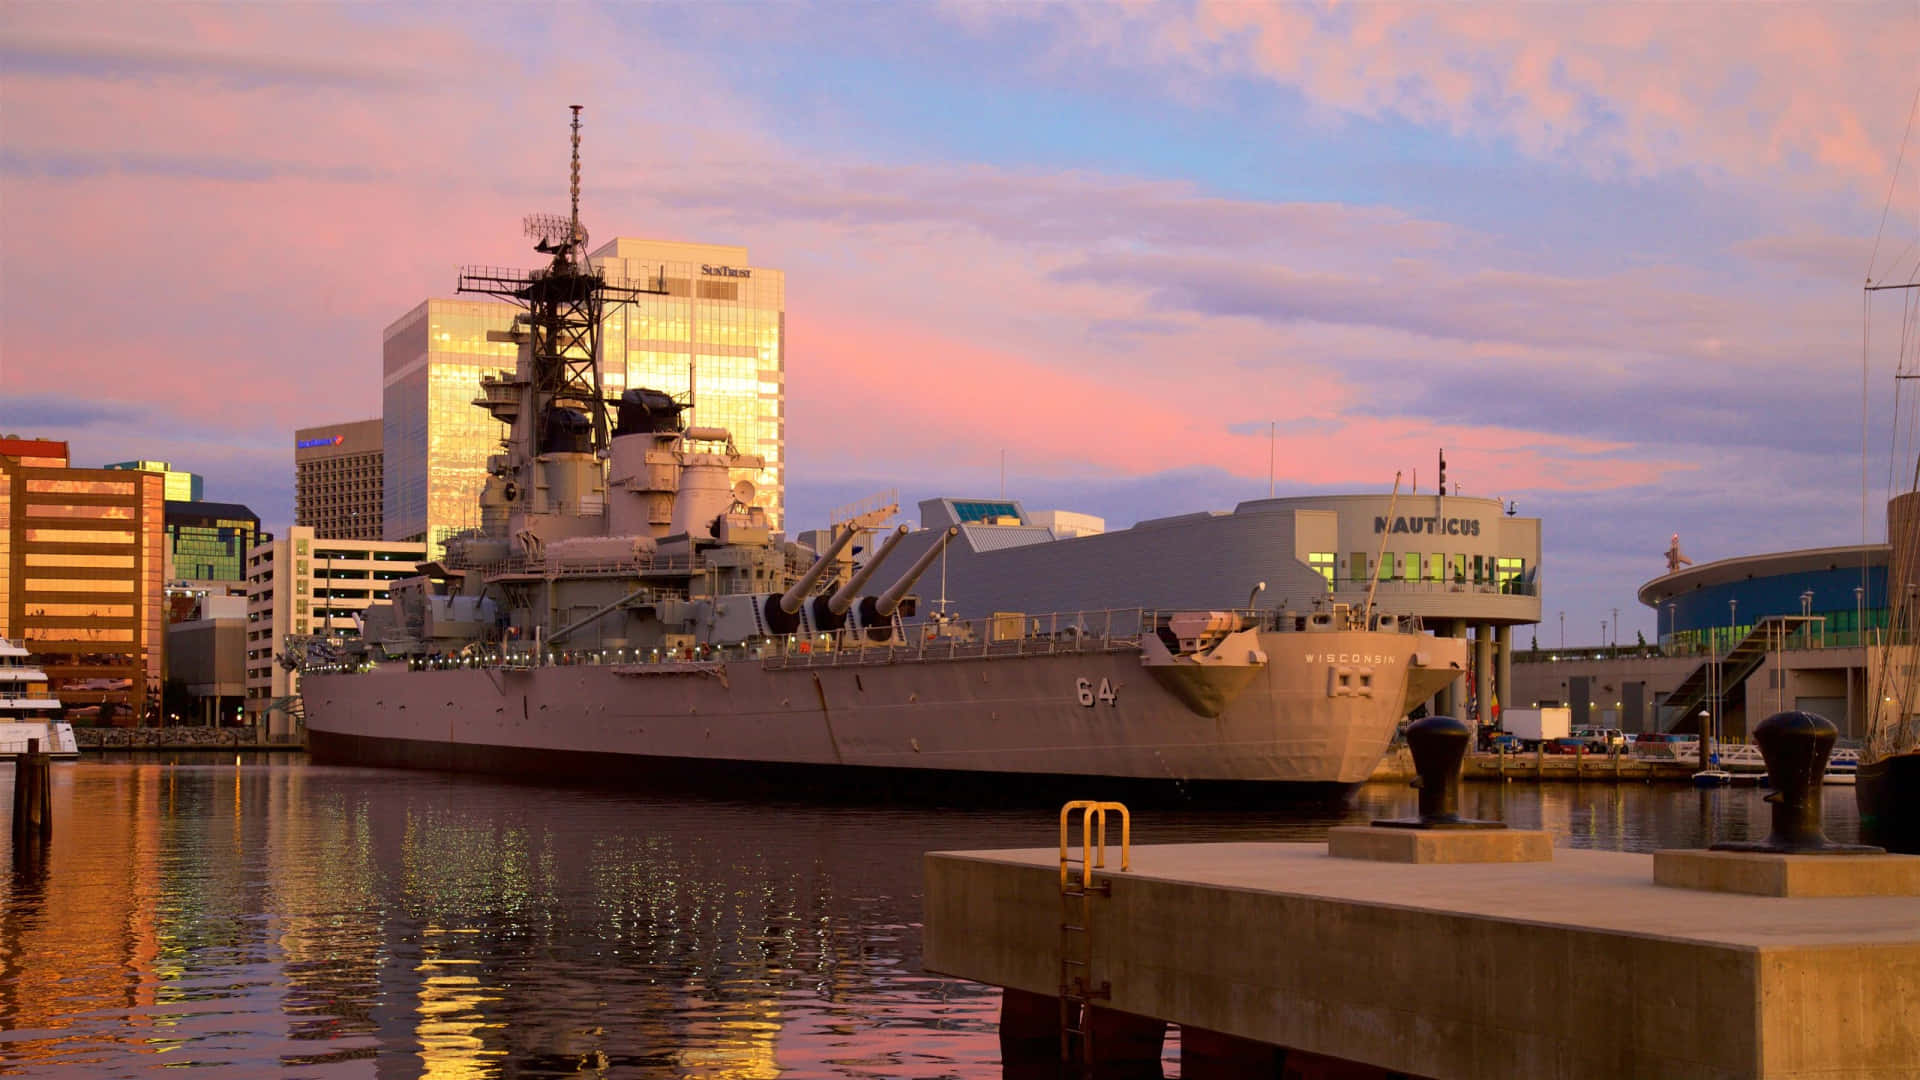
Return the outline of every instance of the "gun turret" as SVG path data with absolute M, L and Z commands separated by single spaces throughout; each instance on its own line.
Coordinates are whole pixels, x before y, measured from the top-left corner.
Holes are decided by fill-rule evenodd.
M 900 607 L 901 601 L 921 576 L 943 552 L 945 547 L 959 532 L 958 527 L 949 527 L 941 537 L 909 568 L 907 572 L 882 594 L 871 601 L 871 608 L 866 604 L 861 605 L 862 625 L 871 626 L 882 620 L 890 619 Z
M 809 593 L 850 542 L 857 534 L 857 530 L 847 529 L 841 533 L 791 587 L 782 594 L 767 596 L 763 611 L 768 630 L 775 634 L 789 634 L 798 628 L 800 621 L 798 617 Z
M 861 589 L 865 586 L 881 563 L 908 530 L 901 525 L 881 549 L 869 556 L 866 565 L 829 596 L 815 597 L 811 603 L 810 612 L 812 630 L 823 632 L 837 630 L 845 624 L 847 613 Z
M 887 540 L 884 545 L 870 556 L 865 566 L 857 572 L 827 600 L 827 607 L 833 616 L 843 616 L 852 606 L 858 595 L 877 571 L 882 563 L 892 552 L 909 530 L 902 524 Z

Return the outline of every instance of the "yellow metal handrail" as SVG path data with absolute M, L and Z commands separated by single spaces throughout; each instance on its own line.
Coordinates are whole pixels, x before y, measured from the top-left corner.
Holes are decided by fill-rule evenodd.
M 1070 817 L 1073 811 L 1082 809 L 1081 884 L 1083 889 L 1091 886 L 1091 872 L 1094 867 L 1104 867 L 1104 853 L 1106 841 L 1106 814 L 1111 811 L 1118 813 L 1121 823 L 1121 872 L 1130 871 L 1130 814 L 1122 803 L 1087 800 L 1078 800 L 1066 803 L 1060 813 L 1060 886 L 1065 890 L 1069 880 L 1068 844 Z M 1098 823 L 1098 846 L 1093 845 L 1096 819 Z

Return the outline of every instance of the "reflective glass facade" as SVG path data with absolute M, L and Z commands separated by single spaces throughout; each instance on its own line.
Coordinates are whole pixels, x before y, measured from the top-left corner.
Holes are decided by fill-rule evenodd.
M 447 535 L 478 524 L 477 498 L 485 480 L 487 457 L 499 452 L 508 428 L 474 403 L 482 375 L 514 370 L 517 346 L 487 341 L 488 330 L 508 330 L 518 309 L 502 301 L 428 299 L 388 327 L 384 335 L 382 443 L 383 451 L 382 531 L 386 540 L 429 540 L 433 558 Z
M 244 580 L 247 554 L 259 541 L 260 522 L 249 508 L 237 504 L 167 501 L 165 512 L 165 526 L 172 557 L 171 580 L 235 582 Z
M 173 470 L 170 463 L 163 461 L 138 460 L 104 465 L 107 469 L 157 472 L 165 477 L 164 493 L 166 501 L 174 502 L 199 501 L 203 498 L 203 479 L 199 474 Z
M 667 296 L 644 296 L 635 304 L 618 306 L 608 313 L 603 338 L 603 385 L 613 399 L 630 387 L 650 387 L 693 402 L 688 424 L 728 428 L 739 450 L 765 458 L 763 471 L 742 470 L 734 478 L 750 480 L 758 490 L 754 503 L 765 508 L 773 529 L 784 529 L 784 395 L 785 385 L 784 272 L 750 265 L 746 248 L 618 238 L 596 249 L 590 260 L 609 277 L 641 281 L 663 276 Z
M 609 278 L 648 280 L 664 276 L 667 294 L 609 310 L 602 335 L 603 390 L 613 400 L 630 387 L 654 388 L 693 402 L 688 424 L 727 427 L 740 451 L 764 457 L 763 471 L 742 470 L 735 478 L 751 480 L 774 528 L 784 528 L 784 273 L 749 265 L 745 248 L 618 238 L 599 248 L 590 258 Z M 489 330 L 509 330 L 518 307 L 498 300 L 427 300 L 386 328 L 383 352 L 383 537 L 390 541 L 426 540 L 435 559 L 446 536 L 478 524 L 477 498 L 485 480 L 487 458 L 500 451 L 507 427 L 473 404 L 483 375 L 514 370 L 518 346 L 486 340 Z
M 35 466 L 22 457 L 0 452 L 0 634 L 29 649 L 32 663 L 47 672 L 49 689 L 61 700 L 66 717 L 73 722 L 131 724 L 156 711 L 164 663 L 165 609 L 162 581 L 166 557 L 163 476 L 157 472 Z

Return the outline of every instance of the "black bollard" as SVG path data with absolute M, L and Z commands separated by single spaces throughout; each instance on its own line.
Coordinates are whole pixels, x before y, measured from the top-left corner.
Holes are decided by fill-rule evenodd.
M 1713 843 L 1711 850 L 1799 854 L 1880 854 L 1885 850 L 1874 846 L 1838 844 L 1827 839 L 1822 828 L 1822 782 L 1838 731 L 1830 721 L 1811 713 L 1790 710 L 1769 716 L 1753 729 L 1753 738 L 1762 753 L 1774 791 L 1765 798 L 1773 804 L 1770 835 L 1763 841 Z
M 1411 784 L 1419 790 L 1419 814 L 1418 818 L 1380 819 L 1371 823 L 1378 827 L 1429 829 L 1506 829 L 1504 822 L 1462 818 L 1458 812 L 1460 766 L 1472 737 L 1464 723 L 1449 715 L 1432 715 L 1409 724 L 1406 735 L 1418 776 Z

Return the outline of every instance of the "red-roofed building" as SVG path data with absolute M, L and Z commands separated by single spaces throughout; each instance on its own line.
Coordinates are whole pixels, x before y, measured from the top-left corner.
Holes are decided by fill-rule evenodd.
M 5 436 L 0 438 L 0 457 L 15 458 L 25 466 L 66 468 L 69 463 L 69 443 L 62 441 Z

